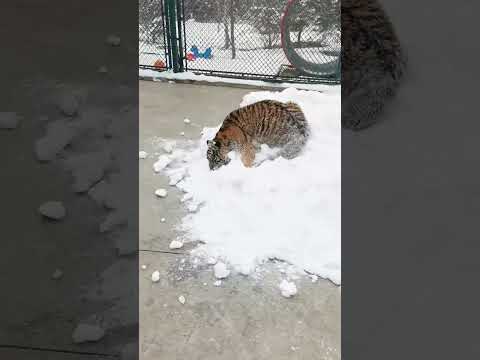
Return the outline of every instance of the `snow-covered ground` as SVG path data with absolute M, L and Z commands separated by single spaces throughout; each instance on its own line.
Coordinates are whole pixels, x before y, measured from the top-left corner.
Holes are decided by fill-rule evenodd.
M 312 135 L 302 155 L 290 161 L 280 158 L 268 159 L 268 151 L 258 156 L 263 162 L 257 167 L 245 169 L 235 154 L 230 164 L 214 172 L 209 170 L 206 158 L 206 140 L 213 138 L 218 128 L 205 128 L 199 141 L 191 148 L 186 149 L 178 145 L 171 154 L 163 154 L 172 160 L 162 171 L 185 193 L 184 204 L 190 213 L 184 217 L 180 226 L 182 241 L 198 241 L 202 243 L 192 253 L 211 262 L 212 257 L 224 261 L 232 269 L 243 274 L 254 274 L 264 262 L 274 258 L 286 261 L 302 269 L 341 284 L 341 177 L 340 96 L 338 91 L 322 93 L 289 88 L 281 92 L 252 92 L 242 100 L 241 106 L 265 99 L 297 102 L 302 108 L 311 127 Z
M 257 80 L 248 80 L 206 75 L 189 72 L 175 73 L 171 71 L 166 71 L 160 72 L 147 69 L 139 69 L 139 76 L 153 79 L 153 81 L 167 81 L 171 82 L 180 81 L 190 81 L 207 82 L 221 84 L 239 84 L 253 86 L 263 87 L 284 89 L 292 86 L 292 83 L 276 83 Z M 305 90 L 311 90 L 323 92 L 336 93 L 340 94 L 340 87 L 337 85 L 296 83 L 294 88 Z

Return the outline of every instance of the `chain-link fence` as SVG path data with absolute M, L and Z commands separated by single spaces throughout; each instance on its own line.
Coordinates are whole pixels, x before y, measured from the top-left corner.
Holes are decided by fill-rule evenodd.
M 166 69 L 168 65 L 167 54 L 166 31 L 163 0 L 139 0 L 139 63 L 141 67 L 149 67 L 159 69 Z
M 175 0 L 178 25 L 173 36 L 180 41 L 182 69 L 189 71 L 233 77 L 299 81 L 303 80 L 314 81 L 338 79 L 340 64 L 340 4 L 337 0 Z M 170 14 L 163 10 L 169 0 L 140 0 L 140 66 L 161 68 L 154 63 L 168 67 L 168 57 L 172 55 L 167 48 Z

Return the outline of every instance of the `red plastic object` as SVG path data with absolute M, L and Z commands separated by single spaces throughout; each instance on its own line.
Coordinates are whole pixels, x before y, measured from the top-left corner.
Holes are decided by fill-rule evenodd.
M 155 61 L 154 66 L 154 67 L 158 69 L 162 69 L 166 68 L 165 62 L 163 60 L 159 59 Z
M 187 56 L 186 57 L 188 61 L 195 61 L 196 59 L 195 55 L 192 53 L 187 53 Z

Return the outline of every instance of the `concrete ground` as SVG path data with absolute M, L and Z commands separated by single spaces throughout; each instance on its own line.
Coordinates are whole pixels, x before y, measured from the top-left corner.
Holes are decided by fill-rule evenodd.
M 268 272 L 261 281 L 239 275 L 230 277 L 219 287 L 215 287 L 212 269 L 191 264 L 186 254 L 191 247 L 172 252 L 167 247 L 175 235 L 174 227 L 178 224 L 184 213 L 179 200 L 180 194 L 175 188 L 169 188 L 167 178 L 153 172 L 152 166 L 156 159 L 155 138 L 184 139 L 179 133 L 184 132 L 187 139 L 199 139 L 201 128 L 219 124 L 228 112 L 238 107 L 243 96 L 251 90 L 210 86 L 148 82 L 140 81 L 140 147 L 151 155 L 140 163 L 140 264 L 148 265 L 146 270 L 140 270 L 140 359 L 145 360 L 167 359 L 172 360 L 235 360 L 289 359 L 322 360 L 340 360 L 340 289 L 327 281 L 320 280 L 313 284 L 308 277 L 295 282 L 300 292 L 293 298 L 287 300 L 281 296 L 277 287 L 280 277 L 276 272 Z M 169 194 L 166 199 L 159 200 L 154 195 L 155 188 L 168 188 Z M 156 270 L 160 272 L 160 281 L 156 283 L 151 282 L 151 273 Z M 184 125 L 183 120 L 186 116 L 192 120 L 192 125 Z M 177 299 L 181 294 L 187 299 L 183 306 Z M 159 222 L 162 217 L 167 218 L 165 223 Z

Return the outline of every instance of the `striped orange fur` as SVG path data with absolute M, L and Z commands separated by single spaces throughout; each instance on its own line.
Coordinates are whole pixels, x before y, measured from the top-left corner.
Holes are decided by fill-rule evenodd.
M 207 157 L 210 169 L 214 170 L 229 163 L 228 153 L 232 151 L 239 151 L 244 166 L 249 167 L 253 166 L 256 152 L 261 144 L 265 144 L 271 147 L 281 147 L 281 156 L 288 159 L 294 158 L 300 153 L 308 138 L 309 132 L 307 122 L 303 113 L 299 106 L 293 102 L 283 103 L 271 100 L 265 100 L 237 109 L 228 115 L 213 140 L 207 141 L 208 146 Z

